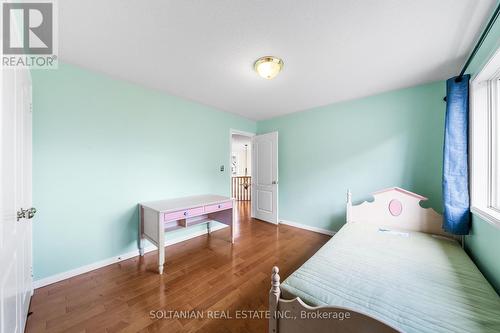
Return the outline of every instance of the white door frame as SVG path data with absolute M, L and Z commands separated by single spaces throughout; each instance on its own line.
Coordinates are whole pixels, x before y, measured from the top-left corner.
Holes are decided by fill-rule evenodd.
M 250 138 L 255 137 L 256 133 L 249 132 L 233 129 L 231 128 L 229 132 L 229 162 L 228 166 L 229 180 L 230 180 L 229 185 L 229 192 L 231 197 L 232 181 L 231 167 L 232 163 L 232 138 L 233 134 L 245 136 Z

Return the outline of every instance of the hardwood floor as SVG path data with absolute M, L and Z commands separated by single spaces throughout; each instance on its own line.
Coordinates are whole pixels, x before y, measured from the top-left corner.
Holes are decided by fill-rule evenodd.
M 267 332 L 267 322 L 266 318 L 244 319 L 235 318 L 239 314 L 256 315 L 256 311 L 267 310 L 272 266 L 279 265 L 282 279 L 286 278 L 321 247 L 331 237 L 283 225 L 278 227 L 249 217 L 249 203 L 239 202 L 235 244 L 228 243 L 229 231 L 225 229 L 192 239 L 166 248 L 165 274 L 157 275 L 156 258 L 158 252 L 152 252 L 142 257 L 136 257 L 54 284 L 36 290 L 32 299 L 26 332 L 250 332 Z M 200 311 L 205 318 L 177 318 L 181 315 L 190 316 L 195 313 L 190 311 Z M 208 315 L 226 317 L 233 319 L 209 319 Z M 152 318 L 151 311 L 157 316 L 170 318 Z M 168 311 L 183 311 L 176 314 Z

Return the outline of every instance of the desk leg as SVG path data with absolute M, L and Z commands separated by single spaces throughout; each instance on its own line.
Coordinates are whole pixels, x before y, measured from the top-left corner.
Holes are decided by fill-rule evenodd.
M 211 230 L 210 225 L 210 221 L 208 221 L 207 224 L 207 233 L 210 234 Z
M 139 217 L 138 236 L 138 244 L 140 256 L 144 256 L 144 239 L 143 235 L 144 231 L 144 211 L 142 206 L 140 204 L 139 206 Z
M 158 214 L 158 268 L 159 274 L 163 274 L 165 257 L 165 238 L 164 240 L 165 235 L 163 222 L 161 218 L 161 214 Z

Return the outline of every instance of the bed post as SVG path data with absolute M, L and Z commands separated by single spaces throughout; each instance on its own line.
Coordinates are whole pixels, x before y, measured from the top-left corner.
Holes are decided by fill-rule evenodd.
M 276 316 L 277 315 L 279 298 L 280 298 L 280 283 L 279 268 L 275 265 L 272 270 L 271 281 L 271 288 L 269 294 L 269 309 L 270 313 L 269 320 L 269 333 L 278 333 L 278 320 Z
M 347 223 L 351 222 L 351 217 L 352 199 L 352 195 L 350 189 L 348 189 L 347 192 L 346 210 L 346 221 Z

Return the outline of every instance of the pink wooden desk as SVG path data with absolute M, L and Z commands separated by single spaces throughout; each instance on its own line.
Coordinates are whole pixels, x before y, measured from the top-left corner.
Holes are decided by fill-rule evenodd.
M 207 223 L 207 230 L 210 234 L 210 221 L 216 221 L 230 226 L 231 230 L 231 243 L 234 243 L 234 225 L 235 217 L 234 200 L 227 197 L 215 195 L 201 195 L 195 196 L 165 200 L 146 202 L 139 204 L 139 247 L 140 255 L 144 256 L 144 239 L 148 239 L 152 243 L 158 248 L 158 270 L 162 275 L 165 256 L 164 246 L 165 242 L 165 232 L 179 229 L 203 223 Z

